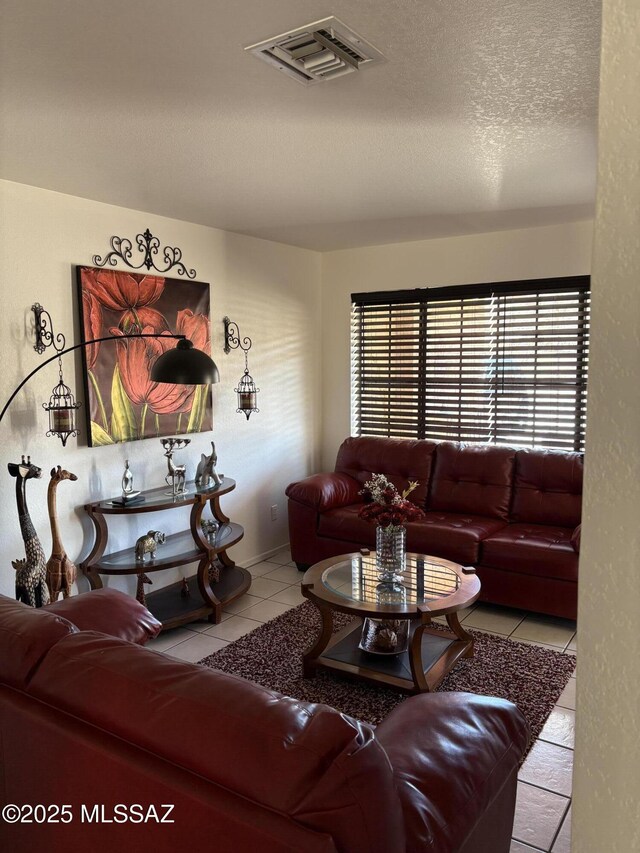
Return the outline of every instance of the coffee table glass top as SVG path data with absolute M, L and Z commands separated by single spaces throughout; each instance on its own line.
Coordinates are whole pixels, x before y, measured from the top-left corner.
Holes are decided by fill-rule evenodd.
M 411 553 L 406 554 L 406 570 L 399 575 L 402 579 L 399 583 L 402 589 L 402 603 L 409 605 L 421 605 L 451 595 L 460 588 L 461 580 L 459 576 L 453 569 L 434 559 Z M 365 556 L 355 555 L 328 568 L 322 575 L 321 582 L 326 589 L 346 600 L 374 604 L 382 604 L 380 582 L 375 562 L 375 553 Z

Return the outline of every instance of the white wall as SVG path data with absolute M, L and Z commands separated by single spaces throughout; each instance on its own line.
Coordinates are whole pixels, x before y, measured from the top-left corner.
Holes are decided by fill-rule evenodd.
M 197 280 L 211 283 L 212 356 L 220 368 L 221 382 L 213 387 L 214 431 L 195 435 L 181 457 L 191 463 L 192 477 L 201 452 L 210 450 L 210 440 L 215 439 L 220 471 L 237 480 L 237 489 L 220 503 L 229 516 L 245 526 L 245 539 L 229 553 L 238 562 L 251 560 L 288 542 L 285 485 L 319 467 L 315 451 L 319 444 L 319 326 L 320 254 L 13 183 L 0 181 L 0 288 L 2 307 L 0 314 L 0 407 L 20 380 L 45 358 L 33 352 L 30 305 L 37 301 L 50 311 L 56 329 L 66 335 L 68 344 L 79 340 L 73 264 L 92 264 L 92 255 L 106 253 L 111 235 L 134 237 L 148 226 L 164 245 L 179 245 L 188 266 L 197 269 Z M 43 479 L 27 484 L 28 504 L 47 556 L 51 551 L 46 496 L 50 468 L 59 464 L 78 475 L 77 483 L 62 482 L 58 490 L 58 507 L 63 543 L 74 561 L 86 556 L 94 535 L 82 507 L 86 502 L 119 494 L 125 458 L 129 458 L 137 489 L 162 485 L 167 466 L 159 440 L 151 439 L 107 447 L 87 448 L 85 437 L 70 439 L 65 449 L 57 438 L 46 438 L 47 418 L 40 404 L 47 401 L 58 378 L 55 363 L 37 374 L 16 398 L 0 426 L 0 480 L 3 508 L 0 518 L 0 593 L 14 595 L 14 572 L 10 560 L 24 555 L 15 502 L 15 482 L 7 472 L 7 464 L 27 452 L 43 471 Z M 223 315 L 239 323 L 241 334 L 253 337 L 249 367 L 260 388 L 260 412 L 247 419 L 236 411 L 235 387 L 245 368 L 241 351 L 223 354 Z M 186 509 L 113 521 L 109 550 L 127 547 L 151 525 L 169 533 L 185 527 L 190 512 Z M 64 358 L 64 379 L 82 400 L 81 360 L 69 355 Z M 155 574 L 155 588 L 175 579 L 175 571 Z M 279 505 L 279 519 L 271 522 L 270 505 Z M 113 585 L 131 590 L 134 580 Z M 79 418 L 84 433 L 83 409 Z
M 322 281 L 323 341 L 322 360 L 323 393 L 322 404 L 323 429 L 322 466 L 330 469 L 334 466 L 337 448 L 350 431 L 350 293 L 423 287 L 589 274 L 591 261 L 592 222 L 584 221 L 572 224 L 488 233 L 477 235 L 386 245 L 325 253 L 322 257 Z
M 640 362 L 640 71 L 640 5 L 637 0 L 604 0 L 600 99 L 598 193 L 594 237 L 592 321 L 584 503 L 584 532 L 581 551 L 578 620 L 577 721 L 572 836 L 572 850 L 576 853 L 631 853 L 640 849 L 640 392 L 638 379 Z

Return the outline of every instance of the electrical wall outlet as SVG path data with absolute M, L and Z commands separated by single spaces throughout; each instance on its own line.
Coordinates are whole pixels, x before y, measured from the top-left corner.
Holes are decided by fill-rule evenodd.
M 279 505 L 275 504 L 271 506 L 271 520 L 275 522 L 278 518 L 278 506 Z

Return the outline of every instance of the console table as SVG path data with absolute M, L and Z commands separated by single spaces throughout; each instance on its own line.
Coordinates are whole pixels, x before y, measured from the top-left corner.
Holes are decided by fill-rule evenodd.
M 243 594 L 250 587 L 251 575 L 246 569 L 237 567 L 226 551 L 244 537 L 244 527 L 230 521 L 220 508 L 220 497 L 236 488 L 235 480 L 225 477 L 219 487 L 196 488 L 193 482 L 187 484 L 187 493 L 174 497 L 167 493 L 167 485 L 142 492 L 145 501 L 126 505 L 114 505 L 115 498 L 84 505 L 94 525 L 96 537 L 92 551 L 80 567 L 94 590 L 103 586 L 101 575 L 117 576 L 146 574 L 193 563 L 198 563 L 196 573 L 183 580 L 146 595 L 146 606 L 163 625 L 163 631 L 205 617 L 215 623 L 221 622 L 223 606 Z M 136 561 L 133 543 L 126 549 L 106 554 L 109 516 L 154 513 L 190 506 L 189 529 L 167 536 L 165 542 L 159 545 L 152 560 Z M 201 518 L 207 502 L 214 518 L 221 524 L 216 539 L 209 540 L 200 527 Z

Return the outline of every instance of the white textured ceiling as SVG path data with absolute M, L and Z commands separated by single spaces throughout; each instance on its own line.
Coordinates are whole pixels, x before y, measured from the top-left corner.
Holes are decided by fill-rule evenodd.
M 576 220 L 592 215 L 595 188 L 595 144 L 600 18 L 599 0 L 337 0 L 332 3 L 292 0 L 2 0 L 0 173 L 4 178 L 145 211 L 320 250 Z M 334 13 L 383 52 L 388 61 L 325 84 L 304 87 L 243 51 L 243 46 Z

